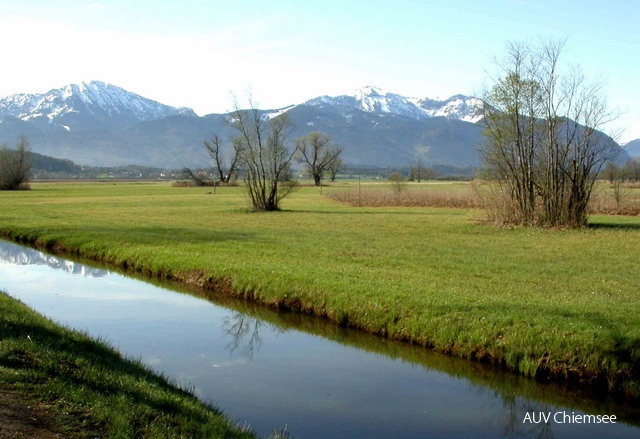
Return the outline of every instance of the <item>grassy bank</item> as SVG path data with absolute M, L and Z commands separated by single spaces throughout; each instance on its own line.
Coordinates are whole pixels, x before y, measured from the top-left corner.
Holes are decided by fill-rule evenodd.
M 219 188 L 214 195 L 209 188 L 173 188 L 165 184 L 34 184 L 31 192 L 1 193 L 0 231 L 11 238 L 100 260 L 146 273 L 220 289 L 274 306 L 322 315 L 342 325 L 417 343 L 457 356 L 496 363 L 522 375 L 573 381 L 638 398 L 640 391 L 640 279 L 637 275 L 637 262 L 640 255 L 640 218 L 594 216 L 589 230 L 559 230 L 503 229 L 480 224 L 481 210 L 390 207 L 351 207 L 330 199 L 314 188 L 303 188 L 285 201 L 283 213 L 248 213 L 242 188 Z M 324 188 L 324 194 L 341 188 Z
M 0 293 L 0 381 L 3 390 L 17 391 L 35 401 L 42 401 L 50 415 L 49 428 L 64 437 L 83 438 L 103 437 L 108 438 L 168 438 L 172 437 L 251 438 L 255 436 L 236 427 L 218 411 L 203 404 L 190 394 L 172 387 L 166 380 L 153 374 L 137 363 L 126 360 L 104 343 L 95 341 L 81 334 L 60 327 L 42 317 L 12 298 Z

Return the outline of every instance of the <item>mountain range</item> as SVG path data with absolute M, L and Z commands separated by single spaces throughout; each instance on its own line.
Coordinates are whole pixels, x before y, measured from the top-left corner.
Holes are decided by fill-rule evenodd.
M 14 144 L 19 135 L 26 135 L 34 152 L 93 166 L 118 166 L 132 164 L 169 168 L 206 167 L 211 165 L 202 143 L 216 131 L 223 139 L 235 134 L 224 122 L 226 114 L 211 114 L 200 117 L 192 109 L 171 107 L 100 81 L 69 85 L 40 94 L 19 94 L 0 99 L 0 143 Z M 408 166 L 420 159 L 425 166 L 444 166 L 471 167 L 480 165 L 479 149 L 483 142 L 481 118 L 481 100 L 459 94 L 443 100 L 407 97 L 367 85 L 350 95 L 317 97 L 302 103 L 278 109 L 263 110 L 267 117 L 286 112 L 294 124 L 291 140 L 318 130 L 329 135 L 334 143 L 343 147 L 343 161 L 348 165 L 391 166 Z

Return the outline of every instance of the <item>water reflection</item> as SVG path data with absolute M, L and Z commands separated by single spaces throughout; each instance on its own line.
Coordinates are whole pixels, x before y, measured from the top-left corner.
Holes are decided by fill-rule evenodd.
M 72 274 L 77 274 L 88 277 L 103 277 L 110 273 L 106 270 L 91 267 L 58 257 L 39 251 L 15 245 L 0 239 L 0 260 L 17 265 L 46 265 L 52 268 L 62 270 Z
M 564 410 L 596 414 L 616 414 L 619 419 L 638 424 L 639 408 L 573 393 L 558 385 L 544 385 L 483 365 L 432 353 L 423 348 L 395 342 L 338 327 L 325 321 L 291 313 L 276 313 L 250 303 L 217 296 L 218 306 L 212 303 L 213 293 L 198 292 L 208 300 L 140 282 L 115 274 L 0 241 L 0 287 L 42 313 L 68 325 L 105 339 L 125 354 L 140 359 L 153 369 L 164 374 L 182 386 L 192 388 L 202 400 L 211 401 L 237 420 L 246 421 L 262 434 L 287 423 L 294 437 L 405 438 L 444 437 L 531 438 L 638 437 L 638 428 L 620 423 L 613 425 L 572 425 L 525 422 L 526 413 L 553 413 Z M 82 273 L 99 273 L 97 277 Z
M 262 342 L 259 333 L 261 327 L 268 324 L 263 321 L 240 312 L 235 311 L 229 316 L 223 318 L 222 325 L 225 333 L 231 337 L 231 341 L 225 346 L 229 352 L 234 353 L 240 350 L 241 354 L 249 360 L 253 360 L 254 354 L 259 352 Z M 271 330 L 278 330 L 278 328 L 272 325 Z

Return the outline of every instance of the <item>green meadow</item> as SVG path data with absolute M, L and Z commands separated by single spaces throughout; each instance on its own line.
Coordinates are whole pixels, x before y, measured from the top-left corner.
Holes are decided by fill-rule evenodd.
M 200 285 L 275 307 L 322 316 L 336 323 L 477 361 L 490 362 L 526 376 L 585 384 L 593 388 L 638 398 L 640 394 L 640 290 L 640 217 L 592 215 L 588 229 L 562 230 L 495 227 L 486 223 L 480 209 L 408 207 L 359 207 L 334 200 L 331 196 L 344 191 L 379 191 L 383 183 L 343 183 L 324 188 L 302 187 L 283 202 L 283 212 L 251 213 L 242 187 L 202 188 L 171 187 L 170 183 L 102 183 L 33 183 L 31 191 L 0 192 L 0 233 L 12 239 L 63 253 L 71 253 L 149 275 Z M 409 187 L 408 191 L 469 191 L 465 183 L 424 183 Z

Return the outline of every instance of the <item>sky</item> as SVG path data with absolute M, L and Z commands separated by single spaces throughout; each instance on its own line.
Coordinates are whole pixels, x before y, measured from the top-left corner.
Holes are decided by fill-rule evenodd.
M 559 62 L 566 67 L 579 65 L 590 80 L 601 81 L 610 109 L 621 114 L 608 128 L 623 143 L 640 137 L 640 4 L 635 0 L 609 2 L 589 0 L 421 0 L 244 0 L 240 1 L 198 0 L 0 0 L 0 29 L 1 53 L 0 96 L 43 92 L 75 82 L 101 80 L 168 105 L 191 107 L 200 115 L 230 111 L 235 96 L 240 103 L 250 95 L 258 108 L 279 108 L 323 95 L 353 94 L 356 89 L 369 85 L 402 95 L 421 98 L 446 98 L 455 94 L 478 95 L 490 82 L 497 63 L 511 41 L 533 42 L 543 40 L 566 41 Z

